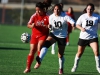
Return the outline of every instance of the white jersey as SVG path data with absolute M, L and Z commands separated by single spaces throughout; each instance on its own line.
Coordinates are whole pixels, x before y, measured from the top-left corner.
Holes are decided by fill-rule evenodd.
M 86 13 L 82 15 L 78 18 L 78 19 L 76 23 L 76 25 L 81 25 L 82 27 L 86 29 L 86 31 L 84 32 L 81 31 L 80 33 L 80 37 L 78 38 L 83 39 L 85 39 L 87 40 L 99 37 L 97 36 L 98 24 L 99 22 L 100 24 L 100 16 L 96 14 L 93 13 L 92 16 L 89 17 L 87 13 Z
M 73 19 L 65 14 L 63 13 L 62 12 L 60 16 L 55 16 L 54 12 L 53 14 L 49 16 L 49 24 L 50 24 L 52 28 L 51 32 L 57 37 L 62 38 L 66 38 L 67 36 L 67 31 L 68 27 L 67 22 L 71 22 L 69 23 L 74 24 L 75 23 Z

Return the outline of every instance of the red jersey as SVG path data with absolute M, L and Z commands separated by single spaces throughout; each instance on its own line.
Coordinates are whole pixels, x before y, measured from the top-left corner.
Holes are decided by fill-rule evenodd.
M 50 30 L 42 25 L 48 25 L 49 23 L 49 18 L 48 20 L 49 17 L 45 14 L 42 16 L 36 14 L 36 13 L 32 15 L 28 23 L 29 24 L 30 24 L 34 23 L 36 25 L 33 27 L 32 30 L 32 34 L 41 36 L 42 35 L 48 35 L 49 31 Z M 35 26 L 38 25 L 40 26 Z

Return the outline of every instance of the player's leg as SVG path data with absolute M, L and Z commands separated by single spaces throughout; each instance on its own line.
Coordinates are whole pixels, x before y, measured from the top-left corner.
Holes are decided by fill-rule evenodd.
M 51 54 L 55 54 L 55 49 L 56 43 L 54 43 L 53 45 L 52 43 Z
M 58 53 L 59 63 L 59 74 L 63 74 L 64 64 L 64 55 L 63 57 L 64 54 L 65 46 L 61 46 L 59 45 Z
M 87 46 L 89 41 L 85 40 L 79 39 L 78 44 L 78 50 L 75 57 L 74 62 L 73 69 L 72 67 L 71 72 L 75 72 L 78 66 L 78 65 L 80 58 L 82 55 L 84 51 L 86 46 Z
M 30 72 L 31 68 L 31 65 L 34 59 L 34 56 L 37 50 L 37 47 L 36 46 L 38 45 L 30 44 L 30 51 L 27 57 L 27 61 L 26 68 L 23 73 L 27 73 Z
M 46 54 L 48 49 L 46 47 L 42 47 L 42 48 L 40 52 L 39 56 L 36 56 L 36 61 L 37 61 L 34 67 L 34 69 L 38 69 L 40 67 L 42 60 Z
M 41 62 L 39 57 L 41 48 L 42 48 L 43 44 L 44 44 L 47 37 L 48 36 L 44 36 L 40 37 L 38 44 L 38 48 L 37 46 L 38 50 L 37 48 L 38 52 L 37 51 L 38 55 L 37 54 L 36 60 L 39 62 L 33 67 L 36 69 L 40 66 Z M 45 51 L 45 53 L 46 53 L 46 52 Z M 39 63 L 39 64 L 38 65 L 38 63 Z
M 75 72 L 78 66 L 78 65 L 80 58 L 82 55 L 85 49 L 85 46 L 78 46 L 78 50 L 75 57 L 74 61 L 74 65 L 72 69 L 71 68 L 71 72 Z
M 58 54 L 59 66 L 59 74 L 63 74 L 64 64 L 64 54 L 66 43 L 66 38 L 58 38 L 57 42 L 58 44 Z
M 90 45 L 93 50 L 95 56 L 96 66 L 97 71 L 100 73 L 100 61 L 99 50 L 98 39 L 97 38 L 95 39 L 91 40 L 93 41 L 94 40 L 95 42 L 90 43 Z M 98 41 L 95 41 L 96 40 Z
M 35 69 L 39 68 L 40 65 L 42 60 L 46 54 L 48 49 L 55 41 L 51 36 L 48 36 L 48 37 L 45 42 L 40 52 L 40 55 L 36 57 L 36 61 L 37 61 L 36 65 L 34 67 Z
M 39 57 L 40 51 L 47 37 L 45 34 L 45 36 L 41 36 L 39 39 L 37 47 L 37 52 Z

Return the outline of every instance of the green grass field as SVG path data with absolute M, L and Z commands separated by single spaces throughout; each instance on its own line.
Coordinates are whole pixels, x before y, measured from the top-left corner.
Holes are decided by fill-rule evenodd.
M 22 43 L 20 39 L 21 34 L 24 32 L 26 32 L 31 33 L 31 29 L 29 29 L 25 26 L 15 26 L 11 25 L 13 26 L 5 25 L 0 25 L 0 75 L 58 75 L 58 68 L 59 68 L 58 64 L 57 49 L 57 45 L 56 48 L 56 54 L 54 55 L 51 54 L 51 46 L 48 51 L 48 52 L 44 58 L 44 61 L 43 59 L 42 64 L 40 68 L 36 70 L 35 68 L 34 70 L 34 66 L 36 62 L 35 59 L 31 67 L 31 72 L 27 74 L 23 74 L 23 72 L 26 66 L 26 59 L 29 52 L 29 43 Z M 75 73 L 71 73 L 71 69 L 73 65 L 75 55 L 77 51 L 77 43 L 79 35 L 79 30 L 74 30 L 72 34 L 70 36 L 70 46 L 66 46 L 65 55 L 64 73 L 64 75 L 100 75 L 97 71 L 95 65 L 95 61 L 93 52 L 91 48 L 90 47 L 86 47 L 85 51 L 82 57 L 81 58 L 81 62 L 80 60 L 79 66 L 76 72 Z M 100 34 L 100 30 L 98 33 Z M 100 39 L 99 40 L 100 42 Z

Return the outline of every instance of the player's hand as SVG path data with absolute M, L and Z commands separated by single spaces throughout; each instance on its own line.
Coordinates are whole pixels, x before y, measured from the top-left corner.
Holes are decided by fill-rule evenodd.
M 32 29 L 35 25 L 34 22 L 33 24 L 32 22 Z
M 49 30 L 52 30 L 52 25 L 48 25 Z
M 33 22 L 32 24 L 28 24 L 27 27 L 31 29 L 35 26 Z
M 84 32 L 85 30 L 85 28 L 81 28 L 81 31 Z

